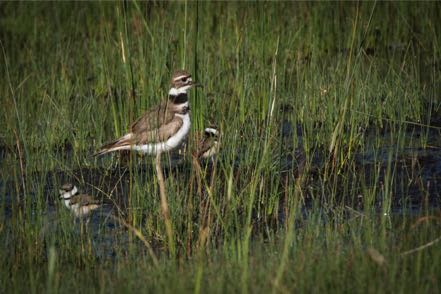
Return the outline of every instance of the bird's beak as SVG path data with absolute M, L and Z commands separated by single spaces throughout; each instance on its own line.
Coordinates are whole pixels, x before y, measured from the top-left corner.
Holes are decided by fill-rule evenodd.
M 192 82 L 192 86 L 195 87 L 202 87 L 204 86 L 200 83 L 196 82 Z

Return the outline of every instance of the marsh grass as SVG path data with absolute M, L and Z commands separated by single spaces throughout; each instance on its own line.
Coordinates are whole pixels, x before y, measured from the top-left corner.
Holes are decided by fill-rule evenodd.
M 427 175 L 426 162 L 439 156 L 440 22 L 441 9 L 439 3 L 256 3 L 154 2 L 96 3 L 20 3 L 0 4 L 1 75 L 1 125 L 0 234 L 1 288 L 8 292 L 34 291 L 148 292 L 293 292 L 346 291 L 367 292 L 439 292 L 441 254 L 439 242 L 407 255 L 401 254 L 439 238 L 439 189 L 436 176 Z M 168 238 L 161 210 L 153 158 L 111 155 L 98 159 L 91 156 L 101 144 L 123 134 L 132 120 L 167 95 L 170 73 L 177 68 L 187 68 L 205 87 L 191 92 L 192 134 L 214 124 L 222 131 L 222 151 L 212 163 L 198 163 L 187 157 L 177 167 L 171 155 L 162 158 L 173 236 Z M 75 182 L 83 190 L 108 200 L 115 208 L 114 218 L 93 219 L 88 225 L 74 220 L 57 200 L 57 188 L 65 181 Z M 288 125 L 290 135 L 283 134 L 282 125 Z M 189 138 L 190 152 L 196 140 Z

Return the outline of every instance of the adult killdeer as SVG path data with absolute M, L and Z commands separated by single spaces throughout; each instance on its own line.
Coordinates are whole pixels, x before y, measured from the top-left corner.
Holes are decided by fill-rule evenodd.
M 197 151 L 196 155 L 198 159 L 206 159 L 211 158 L 218 153 L 220 145 L 220 143 L 219 139 L 220 135 L 218 130 L 214 128 L 206 128 L 204 131 L 204 135 L 201 141 L 199 142 Z
M 64 202 L 65 206 L 77 217 L 84 217 L 90 214 L 94 210 L 102 206 L 102 202 L 89 195 L 85 194 L 79 194 L 77 187 L 70 183 L 63 185 L 59 191 L 60 197 Z
M 193 81 L 190 74 L 184 70 L 178 70 L 173 75 L 167 101 L 165 101 L 147 111 L 129 127 L 130 132 L 118 139 L 101 147 L 95 155 L 102 155 L 113 151 L 122 150 L 132 150 L 151 155 L 169 151 L 174 149 L 180 145 L 187 135 L 190 129 L 190 110 L 187 91 L 194 86 L 200 86 Z

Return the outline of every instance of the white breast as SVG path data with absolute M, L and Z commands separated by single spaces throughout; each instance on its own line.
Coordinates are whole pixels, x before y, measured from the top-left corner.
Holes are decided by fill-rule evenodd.
M 70 204 L 70 199 L 65 199 L 64 202 L 65 206 L 69 209 L 71 209 Z
M 202 154 L 202 158 L 208 158 L 214 156 L 218 151 L 218 142 L 214 142 L 212 147 L 204 153 Z
M 70 207 L 69 207 L 73 213 L 77 216 L 79 215 L 80 206 L 79 203 L 75 203 L 77 204 L 70 205 Z
M 174 114 L 177 116 L 182 118 L 183 124 L 176 134 L 175 134 L 166 141 L 157 143 L 142 145 L 137 145 L 133 146 L 133 150 L 139 151 L 146 154 L 156 154 L 159 152 L 167 152 L 172 150 L 179 146 L 183 141 L 187 135 L 189 131 L 191 126 L 190 117 L 189 113 L 183 115 L 181 114 Z

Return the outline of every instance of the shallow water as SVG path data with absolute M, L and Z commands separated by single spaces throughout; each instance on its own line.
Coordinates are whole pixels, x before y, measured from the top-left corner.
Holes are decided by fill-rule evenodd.
M 129 206 L 127 196 L 133 177 L 138 181 L 151 181 L 155 175 L 153 161 L 147 158 L 135 158 L 134 168 L 130 171 L 129 161 L 123 160 L 113 167 L 82 168 L 70 171 L 54 170 L 46 173 L 36 172 L 26 176 L 26 181 L 36 179 L 43 185 L 42 189 L 46 194 L 45 207 L 38 206 L 35 197 L 38 193 L 28 192 L 25 200 L 21 189 L 14 180 L 0 181 L 0 190 L 3 191 L 0 202 L 6 224 L 13 219 L 13 215 L 25 201 L 31 201 L 31 213 L 30 220 L 40 218 L 42 209 L 46 223 L 41 232 L 42 236 L 49 234 L 53 230 L 57 230 L 60 220 L 67 217 L 72 223 L 71 233 L 79 238 L 87 234 L 92 241 L 91 248 L 97 258 L 112 258 L 129 246 L 127 229 L 112 216 L 124 218 Z M 369 188 L 377 187 L 378 198 L 375 203 L 376 217 L 395 217 L 417 218 L 430 212 L 437 212 L 441 207 L 441 149 L 432 147 L 425 148 L 409 146 L 397 152 L 396 146 L 386 146 L 379 148 L 372 148 L 354 155 L 353 167 L 355 180 L 363 179 L 364 184 Z M 307 184 L 313 187 L 326 163 L 326 159 L 317 152 L 312 154 L 311 165 L 307 171 L 303 170 L 305 162 L 305 152 L 290 145 L 293 140 L 293 136 L 297 136 L 295 142 L 302 142 L 302 129 L 298 126 L 294 129 L 288 121 L 284 121 L 281 126 L 280 139 L 285 142 L 282 150 L 277 156 L 278 175 L 295 179 L 302 172 L 309 172 Z M 90 193 L 105 200 L 106 204 L 86 219 L 76 219 L 66 211 L 59 201 L 57 183 L 72 182 L 78 184 L 78 179 L 81 179 L 80 189 L 81 193 Z M 188 177 L 193 172 L 191 164 L 182 155 L 174 154 L 162 161 L 166 177 L 171 175 L 178 180 Z M 342 217 L 348 221 L 353 218 L 365 216 L 363 209 L 363 193 L 360 189 L 355 200 L 347 204 Z M 392 202 L 386 212 L 383 208 L 382 194 L 387 176 L 388 166 L 393 169 L 391 188 Z M 439 146 L 439 130 L 419 131 L 411 130 L 409 136 L 415 137 L 426 136 L 428 146 Z M 318 213 L 313 207 L 314 200 L 306 198 L 300 219 L 307 219 L 311 213 Z M 9 156 L 16 156 L 10 151 L 14 148 L 0 148 L 0 164 Z M 282 201 L 279 208 L 278 225 L 283 225 L 286 220 Z M 325 208 L 320 212 L 324 222 L 329 221 L 334 213 Z M 258 227 L 260 219 L 256 214 L 254 222 Z M 217 164 L 221 164 L 223 154 L 219 154 Z M 240 166 L 240 155 L 234 165 Z M 382 135 L 388 139 L 387 131 Z M 213 161 L 207 164 L 212 167 Z M 154 249 L 159 252 L 159 246 Z M 16 190 L 20 191 L 18 196 Z

